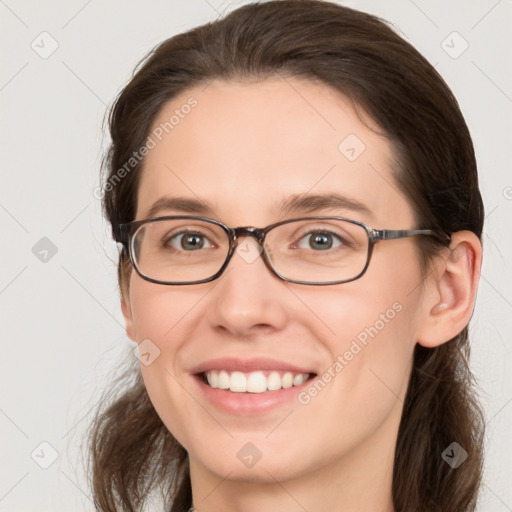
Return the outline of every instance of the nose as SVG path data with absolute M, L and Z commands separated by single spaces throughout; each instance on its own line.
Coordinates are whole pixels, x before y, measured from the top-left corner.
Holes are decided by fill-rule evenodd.
M 250 233 L 244 232 L 237 240 L 238 244 L 224 272 L 209 294 L 212 299 L 212 306 L 208 308 L 208 319 L 213 329 L 228 333 L 237 338 L 244 338 L 256 335 L 266 335 L 283 328 L 287 321 L 289 309 L 285 307 L 285 302 L 290 299 L 291 294 L 288 290 L 284 290 L 286 283 L 273 274 L 264 261 L 262 255 L 262 248 L 254 238 L 258 237 L 257 233 Z

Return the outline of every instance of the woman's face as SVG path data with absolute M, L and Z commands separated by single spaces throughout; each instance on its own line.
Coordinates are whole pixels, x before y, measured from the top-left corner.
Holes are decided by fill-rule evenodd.
M 413 238 L 376 243 L 368 271 L 358 280 L 339 285 L 310 286 L 286 282 L 271 273 L 260 257 L 250 259 L 246 254 L 256 250 L 253 239 L 241 238 L 242 251 L 234 255 L 222 277 L 209 283 L 171 287 L 147 282 L 132 271 L 123 310 L 130 338 L 141 344 L 141 369 L 151 401 L 166 426 L 190 454 L 191 473 L 253 481 L 269 481 L 303 477 L 311 472 L 351 469 L 346 478 L 356 478 L 359 470 L 372 479 L 372 467 L 391 466 L 422 308 L 421 275 Z M 413 229 L 413 211 L 392 175 L 393 160 L 389 142 L 362 124 L 346 99 L 326 86 L 296 79 L 273 79 L 258 83 L 220 82 L 189 89 L 164 106 L 154 124 L 156 145 L 148 153 L 139 186 L 136 219 L 146 219 L 151 206 L 162 197 L 183 197 L 208 204 L 211 213 L 164 209 L 151 216 L 192 215 L 211 217 L 232 227 L 249 226 L 263 227 L 286 218 L 314 215 L 334 215 L 362 221 L 377 229 Z M 260 370 L 265 377 L 276 371 L 278 385 L 302 372 L 311 375 L 308 381 L 290 388 L 254 393 L 215 389 L 207 385 L 198 373 L 212 370 L 249 374 Z M 368 212 L 341 205 L 280 215 L 279 206 L 293 196 L 335 194 L 366 205 Z

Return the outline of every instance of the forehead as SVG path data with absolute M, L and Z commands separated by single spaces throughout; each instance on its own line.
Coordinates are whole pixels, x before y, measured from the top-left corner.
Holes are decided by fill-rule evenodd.
M 206 203 L 210 206 L 209 215 L 227 223 L 261 225 L 279 220 L 280 203 L 289 202 L 292 196 L 335 194 L 367 206 L 371 213 L 360 209 L 351 216 L 363 221 L 391 218 L 393 214 L 412 217 L 409 205 L 392 176 L 393 156 L 389 141 L 371 129 L 373 122 L 367 118 L 360 119 L 347 98 L 328 86 L 294 78 L 274 78 L 259 82 L 215 81 L 210 84 L 189 88 L 165 104 L 154 121 L 151 133 L 156 145 L 146 156 L 138 191 L 137 218 L 145 218 L 153 204 L 164 196 L 180 196 Z

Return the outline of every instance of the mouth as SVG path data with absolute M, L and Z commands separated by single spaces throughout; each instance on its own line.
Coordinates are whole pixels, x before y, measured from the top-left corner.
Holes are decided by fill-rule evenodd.
M 317 375 L 311 367 L 303 366 L 298 366 L 289 361 L 263 357 L 255 357 L 248 359 L 227 357 L 207 360 L 189 370 L 198 386 L 199 391 L 208 402 L 218 410 L 237 416 L 259 416 L 277 410 L 282 406 L 288 407 L 296 401 L 299 393 L 309 386 Z
M 300 386 L 317 375 L 314 373 L 304 373 L 287 371 L 267 370 L 260 370 L 248 372 L 221 370 L 210 370 L 197 374 L 203 383 L 213 389 L 225 390 L 234 393 L 260 393 L 273 392 Z

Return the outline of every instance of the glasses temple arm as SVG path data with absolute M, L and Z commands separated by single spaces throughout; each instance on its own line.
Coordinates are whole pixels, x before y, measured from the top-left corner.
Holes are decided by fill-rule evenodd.
M 434 237 L 446 244 L 449 244 L 451 241 L 451 235 L 444 233 L 438 232 L 434 230 L 428 229 L 414 229 L 412 230 L 375 230 L 374 233 L 375 238 L 379 240 L 390 240 L 403 238 L 415 236 L 420 235 L 425 235 Z

